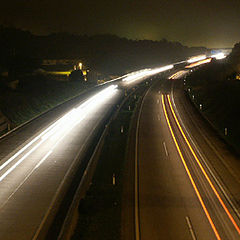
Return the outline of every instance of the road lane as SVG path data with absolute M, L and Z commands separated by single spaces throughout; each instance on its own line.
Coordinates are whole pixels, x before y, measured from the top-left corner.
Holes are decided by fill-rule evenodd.
M 195 145 L 198 150 L 199 155 L 201 155 L 205 162 L 205 165 L 208 166 L 216 177 L 216 181 L 223 187 L 223 191 L 230 196 L 230 199 L 233 203 L 236 209 L 236 211 L 240 219 L 240 206 L 239 204 L 240 194 L 239 190 L 240 186 L 240 165 L 239 156 L 238 156 L 232 152 L 232 149 L 229 149 L 228 145 L 223 141 L 221 139 L 214 129 L 206 122 L 195 108 L 189 101 L 183 91 L 183 86 L 181 80 L 174 83 L 172 91 L 172 99 L 175 106 L 176 112 L 179 117 L 181 123 L 193 145 Z
M 91 143 L 97 128 L 102 125 L 111 110 L 121 96 L 120 90 L 113 90 L 105 100 L 102 94 L 97 101 L 97 108 L 92 105 L 93 102 L 87 102 L 85 110 L 88 113 L 82 118 L 82 111 L 76 111 L 52 132 L 53 128 L 48 133 L 48 135 L 42 135 L 26 149 L 22 152 L 0 171 L 2 178 L 0 182 L 1 191 L 0 202 L 0 239 L 36 239 L 49 215 L 59 204 L 70 181 L 76 167 L 80 165 L 86 151 Z M 3 140 L 0 144 L 4 144 Z
M 182 132 L 180 131 L 181 127 L 177 125 L 177 122 L 174 116 L 171 122 L 173 129 L 175 128 L 175 135 L 179 131 L 178 141 L 182 147 L 183 151 L 191 151 L 190 157 L 186 158 L 188 160 L 186 164 L 192 168 L 191 172 L 195 175 L 195 181 L 201 195 L 206 198 L 203 202 L 207 207 L 207 213 L 209 221 L 218 240 L 219 239 L 238 239 L 240 235 L 239 234 L 239 222 L 237 217 L 228 203 L 226 199 L 222 195 L 220 190 L 217 184 L 216 185 L 212 179 L 210 179 L 210 175 L 206 169 L 202 165 L 198 157 L 190 145 L 186 144 L 188 140 L 183 138 Z M 169 109 L 169 117 L 172 111 L 171 106 L 170 98 L 166 99 L 167 102 L 169 100 L 168 105 L 170 102 Z M 185 140 L 181 142 L 181 138 Z
M 165 120 L 163 110 L 159 102 L 161 102 L 161 96 L 158 91 L 167 89 L 161 89 L 157 84 L 148 94 L 144 102 L 140 120 L 139 133 L 138 161 L 139 163 L 139 198 L 140 232 L 140 239 L 193 239 L 192 231 L 200 239 L 214 239 L 214 235 L 201 207 L 184 169 L 172 139 Z M 168 157 L 166 153 L 167 148 Z
M 211 172 L 208 174 L 206 170 L 210 170 L 208 169 L 210 168 L 204 169 L 203 163 L 201 163 L 200 159 L 197 155 L 190 143 L 179 121 L 177 116 L 176 115 L 175 111 L 171 102 L 170 96 L 168 94 L 168 102 L 175 121 L 177 125 L 178 129 L 181 133 L 182 137 L 184 138 L 185 142 L 190 150 L 197 164 L 210 186 L 221 205 L 227 215 L 229 219 L 232 223 L 238 234 L 239 236 L 240 234 L 240 229 L 237 224 L 232 215 L 228 209 L 226 205 L 221 197 L 219 192 L 214 185 L 213 181 L 210 178 L 211 174 L 212 176 L 212 172 Z M 220 187 L 218 183 L 217 182 L 217 186 Z M 221 191 L 223 190 L 221 189 L 220 189 Z M 215 177 L 214 180 L 216 179 Z

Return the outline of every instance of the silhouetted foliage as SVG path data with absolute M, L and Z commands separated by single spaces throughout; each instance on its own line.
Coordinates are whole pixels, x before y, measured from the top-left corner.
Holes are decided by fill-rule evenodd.
M 236 72 L 240 73 L 240 42 L 238 43 L 236 43 L 233 49 L 232 50 L 232 51 L 228 58 L 229 62 L 229 64 L 232 70 Z
M 85 66 L 89 66 L 91 70 L 95 70 L 104 74 L 121 74 L 131 70 L 135 70 L 140 68 L 151 67 L 162 65 L 179 60 L 184 59 L 189 56 L 202 53 L 207 50 L 204 48 L 189 48 L 177 42 L 170 42 L 165 39 L 160 41 L 142 40 L 130 40 L 125 38 L 121 38 L 113 35 L 99 35 L 93 36 L 79 35 L 75 35 L 67 33 L 54 33 L 47 36 L 37 36 L 33 35 L 29 32 L 24 31 L 13 28 L 8 28 L 0 27 L 0 65 L 4 65 L 6 68 L 10 67 L 6 64 L 6 60 L 16 55 L 17 56 L 29 57 L 39 59 L 81 59 L 84 63 Z
M 220 61 L 214 61 L 211 63 L 200 68 L 188 76 L 186 81 L 187 83 L 186 88 L 191 90 L 189 94 L 195 96 L 194 101 L 198 107 L 201 103 L 203 107 L 202 111 L 218 130 L 221 135 L 224 135 L 224 129 L 228 127 L 228 134 L 227 139 L 239 152 L 240 142 L 240 135 L 239 120 L 240 112 L 239 108 L 240 104 L 240 81 L 236 79 L 237 71 L 237 67 L 240 62 L 240 44 L 236 44 L 231 53 L 226 60 Z
M 74 72 L 73 70 L 69 76 L 70 81 L 84 81 L 84 76 L 81 70 L 74 70 Z

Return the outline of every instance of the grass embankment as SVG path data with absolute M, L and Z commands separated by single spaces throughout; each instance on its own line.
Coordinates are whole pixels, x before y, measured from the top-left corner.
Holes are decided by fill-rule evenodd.
M 240 81 L 230 78 L 229 76 L 227 63 L 221 62 L 219 63 L 212 63 L 197 70 L 187 77 L 186 82 L 186 89 L 190 97 L 196 106 L 200 109 L 200 104 L 202 104 L 202 112 L 217 130 L 221 136 L 227 140 L 238 152 L 240 148 L 240 129 L 239 125 L 240 107 Z M 225 136 L 225 128 L 227 128 L 227 136 Z
M 0 86 L 0 108 L 3 113 L 11 122 L 13 128 L 50 109 L 56 106 L 61 103 L 66 101 L 80 94 L 84 90 L 92 85 L 79 82 L 69 82 L 53 81 L 43 77 L 37 77 L 34 79 L 25 79 L 24 81 L 20 81 L 18 88 L 15 90 L 2 86 Z
M 145 90 L 143 85 L 136 90 L 136 97 L 135 99 L 134 94 L 129 98 L 120 111 L 116 119 L 110 124 L 108 133 L 105 140 L 104 145 L 99 158 L 97 167 L 90 188 L 87 192 L 85 198 L 81 200 L 79 207 L 79 217 L 77 226 L 72 240 L 78 239 L 85 240 L 91 239 L 92 240 L 100 239 L 109 240 L 119 240 L 121 236 L 120 232 L 121 230 L 121 201 L 124 164 L 128 139 L 128 133 L 132 116 L 141 96 Z M 116 185 L 113 185 L 113 174 L 115 174 L 116 180 Z M 121 133 L 121 126 L 125 127 L 123 133 Z

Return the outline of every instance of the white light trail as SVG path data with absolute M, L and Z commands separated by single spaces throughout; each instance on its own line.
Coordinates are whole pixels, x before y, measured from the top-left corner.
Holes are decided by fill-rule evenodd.
M 41 141 L 36 145 L 27 153 L 21 158 L 10 168 L 0 177 L 0 182 L 9 174 L 22 162 L 33 152 L 46 140 L 43 140 Z
M 195 56 L 190 58 L 190 59 L 187 60 L 188 63 L 192 63 L 200 61 L 205 59 L 208 57 L 205 55 L 198 55 L 200 56 Z
M 220 53 L 215 54 L 211 56 L 211 58 L 215 58 L 216 60 L 220 60 L 226 58 L 226 55 L 224 53 L 220 52 Z
M 37 169 L 47 158 L 51 155 L 52 151 L 52 150 L 48 152 L 41 160 L 36 166 L 34 169 Z
M 15 159 L 26 150 L 34 143 L 39 140 L 39 142 L 23 156 L 11 167 L 0 177 L 0 182 L 18 166 L 22 162 L 32 153 L 37 149 L 48 139 L 56 134 L 57 140 L 61 140 L 63 136 L 64 136 L 85 118 L 88 114 L 93 113 L 93 111 L 97 109 L 113 96 L 117 91 L 117 85 L 111 85 L 90 98 L 82 104 L 76 108 L 75 108 L 66 114 L 41 133 L 30 142 L 26 145 L 10 158 L 6 162 L 0 166 L 0 171 L 7 166 Z M 55 143 L 54 147 L 57 145 Z M 59 141 L 56 142 L 59 143 Z
M 188 68 L 191 68 L 195 67 L 205 64 L 210 63 L 212 59 L 210 58 L 209 58 L 196 62 L 192 63 L 189 65 L 184 68 L 190 69 Z
M 133 82 L 145 79 L 145 78 L 159 73 L 162 72 L 172 69 L 175 66 L 171 65 L 168 65 L 163 67 L 152 69 L 144 69 L 140 71 L 136 72 L 134 72 L 130 74 L 122 80 L 124 82 L 128 84 L 133 83 Z

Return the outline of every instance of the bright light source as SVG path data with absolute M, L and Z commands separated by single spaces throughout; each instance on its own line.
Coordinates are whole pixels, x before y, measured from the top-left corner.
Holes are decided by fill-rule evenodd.
M 186 70 L 182 70 L 180 71 L 179 71 L 170 76 L 168 79 L 177 79 L 181 78 L 190 71 Z
M 79 69 L 82 70 L 82 63 L 80 61 L 79 65 Z
M 211 58 L 207 58 L 207 59 L 196 62 L 193 63 L 185 67 L 186 68 L 191 68 L 204 64 L 211 62 L 212 59 Z
M 215 54 L 210 57 L 212 58 L 216 58 L 214 59 L 218 60 L 226 58 L 226 55 L 224 53 L 220 52 L 220 53 Z
M 135 81 L 143 78 L 146 77 L 150 70 L 151 69 L 145 69 L 143 70 L 142 70 L 128 74 L 122 81 L 125 82 L 129 82 L 127 83 L 133 82 Z
M 0 166 L 0 170 L 4 169 L 8 165 L 21 154 L 24 154 L 19 160 L 8 169 L 5 173 L 0 176 L 0 182 L 18 166 L 22 162 L 32 153 L 37 149 L 47 140 L 51 137 L 51 138 L 59 143 L 59 139 L 61 139 L 71 130 L 84 119 L 87 115 L 92 114 L 111 98 L 117 91 L 117 85 L 111 85 L 90 98 L 82 104 L 75 108 L 70 111 L 50 126 L 36 137 Z M 55 143 L 54 149 L 56 145 Z
M 150 71 L 149 75 L 152 75 L 162 72 L 172 69 L 174 66 L 175 65 L 168 65 L 166 66 L 154 69 Z
M 198 55 L 200 56 L 191 57 L 191 58 L 186 61 L 189 63 L 191 63 L 203 60 L 207 58 L 206 55 Z
M 152 69 L 146 69 L 128 74 L 122 81 L 128 84 L 132 83 L 136 81 L 145 79 L 145 78 L 159 73 L 162 72 L 172 69 L 175 66 L 171 65 L 168 65 L 163 67 Z

